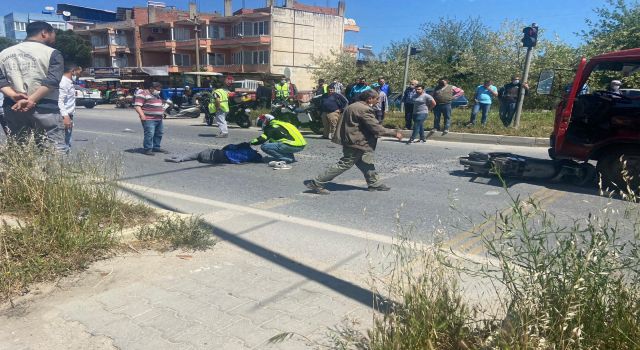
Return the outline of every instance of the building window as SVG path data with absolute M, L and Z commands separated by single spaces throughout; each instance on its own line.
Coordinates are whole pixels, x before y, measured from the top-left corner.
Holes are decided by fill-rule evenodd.
M 221 53 L 211 53 L 213 54 L 209 54 L 210 65 L 215 66 L 224 66 L 225 64 L 225 55 Z
M 66 30 L 66 25 L 65 23 L 55 22 L 46 22 L 49 23 L 54 29 L 61 30 Z
M 243 64 L 243 59 L 242 61 L 243 53 L 244 52 L 240 51 L 238 52 L 233 53 L 232 60 L 232 61 L 234 65 L 238 65 Z
M 14 30 L 17 31 L 26 31 L 27 22 L 14 22 Z
M 191 60 L 190 55 L 186 54 L 175 54 L 175 62 L 177 66 L 183 66 L 183 67 L 187 66 L 191 66 Z
M 175 40 L 178 41 L 183 41 L 190 40 L 192 39 L 191 34 L 192 30 L 189 28 L 179 27 L 175 27 L 174 30 Z
M 269 35 L 269 21 L 262 21 L 260 22 L 242 22 L 235 24 L 232 28 L 232 36 L 252 36 Z
M 248 65 L 252 64 L 256 65 L 261 64 L 269 64 L 269 55 L 270 55 L 269 51 L 240 51 L 242 52 L 237 52 L 233 54 L 233 64 L 238 65 L 243 64 Z
M 93 60 L 93 66 L 96 67 L 107 67 L 107 61 L 106 57 L 100 56 L 95 56 Z
M 128 64 L 128 56 L 126 55 L 119 55 L 118 57 L 114 57 L 113 60 L 113 67 L 114 67 L 122 68 L 130 66 Z
M 223 39 L 225 35 L 224 34 L 224 27 L 223 27 L 219 25 L 209 25 L 209 37 L 213 39 Z
M 93 35 L 95 36 L 91 36 L 91 43 L 94 48 L 100 48 L 108 46 L 108 39 L 106 35 Z

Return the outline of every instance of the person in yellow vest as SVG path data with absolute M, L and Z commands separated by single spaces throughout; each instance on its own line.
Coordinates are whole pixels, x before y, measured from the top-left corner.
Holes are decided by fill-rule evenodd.
M 258 120 L 258 126 L 262 126 L 263 134 L 251 141 L 251 145 L 261 145 L 261 150 L 274 159 L 268 165 L 272 167 L 276 170 L 282 170 L 291 169 L 290 163 L 296 162 L 294 154 L 302 151 L 306 145 L 306 141 L 298 129 L 293 125 L 289 123 L 275 119 L 273 115 L 267 114 L 260 116 Z
M 226 120 L 226 116 L 229 111 L 229 91 L 222 87 L 221 83 L 217 83 L 216 88 L 213 92 L 213 99 L 208 107 L 211 114 L 213 114 L 217 124 L 220 130 L 218 137 L 223 138 L 228 138 L 228 128 Z
M 327 94 L 329 91 L 329 85 L 325 83 L 325 81 L 324 79 L 320 79 L 319 78 L 317 87 L 315 89 L 315 95 L 320 95 Z
M 276 84 L 274 88 L 275 90 L 275 95 L 274 93 L 275 100 L 285 101 L 289 99 L 290 95 L 290 88 L 285 78 L 283 78 L 280 82 Z

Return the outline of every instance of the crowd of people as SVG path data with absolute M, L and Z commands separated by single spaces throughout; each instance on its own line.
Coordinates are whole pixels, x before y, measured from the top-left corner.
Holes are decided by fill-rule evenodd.
M 0 125 L 5 133 L 19 140 L 33 134 L 40 146 L 49 146 L 64 154 L 70 150 L 75 108 L 75 94 L 73 82 L 82 69 L 72 62 L 64 62 L 61 53 L 52 47 L 56 38 L 55 30 L 49 23 L 35 21 L 27 25 L 27 39 L 0 52 L 0 101 L 4 100 L 0 115 Z M 314 92 L 322 96 L 320 105 L 324 130 L 323 137 L 343 146 L 343 155 L 337 163 L 304 184 L 319 195 L 328 193 L 324 185 L 355 165 L 363 173 L 370 191 L 386 191 L 390 188 L 380 182 L 373 161 L 378 137 L 391 136 L 402 139 L 401 131 L 388 129 L 382 126 L 389 104 L 390 87 L 383 76 L 370 85 L 364 76 L 345 86 L 336 77 L 329 83 L 320 78 Z M 413 131 L 407 144 L 426 141 L 424 124 L 432 110 L 434 114 L 433 132 L 442 130 L 443 136 L 450 131 L 452 102 L 464 94 L 463 90 L 441 79 L 429 93 L 425 86 L 412 80 L 401 96 L 405 109 L 405 128 Z M 258 146 L 269 158 L 268 165 L 276 169 L 291 169 L 291 164 L 296 161 L 295 154 L 303 151 L 307 143 L 302 134 L 293 124 L 276 119 L 272 114 L 264 114 L 257 121 L 263 130 L 263 134 L 240 147 L 231 147 L 235 151 Z M 164 107 L 160 94 L 163 84 L 149 81 L 135 93 L 134 107 L 144 132 L 142 153 L 151 156 L 157 153 L 170 153 L 162 147 Z M 485 125 L 493 99 L 499 96 L 501 100 L 500 117 L 505 123 L 513 118 L 517 98 L 521 86 L 528 90 L 527 85 L 514 76 L 512 80 L 499 90 L 488 80 L 476 88 L 469 126 L 475 125 L 477 114 L 482 113 L 481 124 Z M 214 116 L 220 131 L 217 137 L 226 138 L 229 133 L 225 117 L 229 111 L 229 88 L 217 83 L 207 110 Z M 298 94 L 296 86 L 286 77 L 274 85 L 273 94 L 275 99 L 289 99 Z M 175 156 L 165 159 L 174 162 L 201 159 L 211 161 L 216 150 L 210 149 L 193 155 Z M 237 160 L 244 157 L 235 157 L 240 153 L 235 153 L 230 157 Z M 206 158 L 203 154 L 213 155 Z

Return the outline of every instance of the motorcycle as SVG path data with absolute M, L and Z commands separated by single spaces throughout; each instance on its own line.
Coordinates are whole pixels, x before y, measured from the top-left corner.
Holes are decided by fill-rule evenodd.
M 198 118 L 200 115 L 201 109 L 197 100 L 195 105 L 187 106 L 176 106 L 171 100 L 167 100 L 163 105 L 164 113 L 164 118 L 170 117 L 175 118 Z
M 243 93 L 234 96 L 230 94 L 233 99 L 229 101 L 229 111 L 226 118 L 226 122 L 234 122 L 242 128 L 247 128 L 251 126 L 251 100 L 247 99 L 247 94 Z M 208 107 L 211 102 L 212 96 L 209 92 L 198 97 L 201 102 L 201 108 L 205 115 L 205 123 L 210 127 L 214 121 L 214 115 L 210 113 Z
M 309 103 L 298 106 L 291 101 L 276 100 L 272 104 L 271 114 L 277 119 L 290 123 L 297 127 L 307 127 L 312 130 L 315 134 L 323 134 L 324 127 L 321 118 L 321 111 L 320 107 L 322 94 L 313 97 Z
M 133 107 L 134 100 L 134 96 L 132 94 L 126 93 L 126 95 L 124 91 L 117 91 L 116 96 L 115 103 L 115 107 L 118 108 L 122 108 Z

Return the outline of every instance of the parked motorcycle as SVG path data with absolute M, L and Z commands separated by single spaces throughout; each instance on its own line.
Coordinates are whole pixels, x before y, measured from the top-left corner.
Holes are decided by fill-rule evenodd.
M 294 102 L 288 101 L 277 100 L 272 103 L 272 108 L 271 113 L 276 119 L 291 123 L 297 127 L 306 127 L 312 130 L 316 134 L 323 134 L 323 129 L 324 129 L 321 118 L 321 113 L 320 104 L 322 95 L 317 95 L 307 104 L 303 104 L 299 106 Z
M 116 95 L 115 106 L 117 108 L 122 108 L 133 107 L 134 100 L 134 96 L 132 94 L 123 92 L 124 91 L 117 91 Z
M 251 110 L 250 105 L 253 101 L 246 100 L 246 94 L 240 94 L 236 96 L 230 96 L 231 100 L 229 102 L 229 111 L 226 118 L 226 122 L 234 122 L 242 128 L 247 128 L 251 126 Z M 204 93 L 197 98 L 201 104 L 201 109 L 204 113 L 205 117 L 204 121 L 209 126 L 213 125 L 214 121 L 214 115 L 210 113 L 208 107 L 212 99 L 212 95 L 208 93 Z
M 164 118 L 170 117 L 175 118 L 199 118 L 201 110 L 199 104 L 196 100 L 196 105 L 186 106 L 178 106 L 174 105 L 173 101 L 168 100 L 163 104 L 164 114 Z

